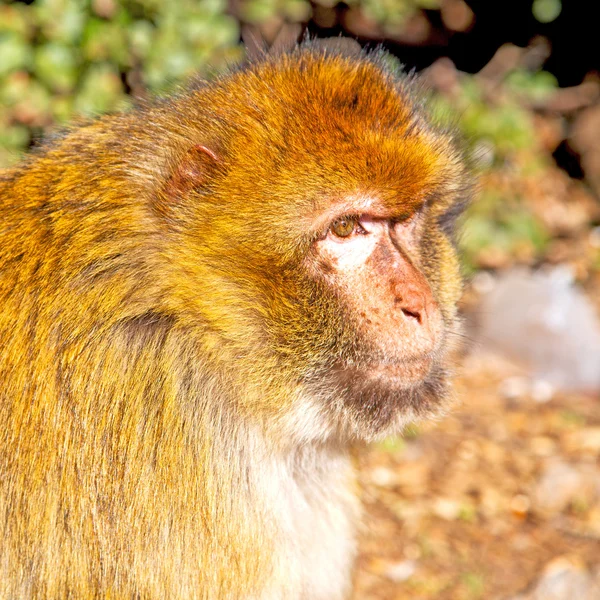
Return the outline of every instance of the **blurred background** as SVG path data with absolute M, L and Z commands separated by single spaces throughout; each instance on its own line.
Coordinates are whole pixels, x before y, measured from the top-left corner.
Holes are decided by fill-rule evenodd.
M 209 0 L 0 0 L 0 168 L 14 163 L 45 134 L 78 114 L 94 115 L 126 108 L 140 98 L 171 91 L 195 73 L 210 77 L 244 58 L 244 42 L 253 50 L 304 36 L 350 36 L 368 48 L 383 44 L 407 69 L 419 71 L 433 93 L 432 101 L 439 118 L 457 124 L 480 180 L 479 194 L 463 220 L 460 244 L 467 284 L 461 308 L 465 324 L 464 344 L 456 353 L 456 407 L 445 420 L 411 428 L 405 435 L 358 452 L 367 513 L 361 540 L 356 599 L 415 600 L 591 600 L 600 598 L 600 113 L 600 56 L 593 2 L 570 0 Z

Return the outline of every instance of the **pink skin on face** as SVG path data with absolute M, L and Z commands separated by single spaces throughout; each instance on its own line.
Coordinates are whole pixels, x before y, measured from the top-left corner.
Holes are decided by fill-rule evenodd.
M 443 318 L 429 284 L 419 268 L 419 241 L 421 233 L 422 215 L 418 212 L 400 222 L 369 206 L 366 213 L 347 212 L 333 218 L 328 229 L 315 243 L 315 260 L 313 264 L 323 279 L 336 288 L 339 295 L 347 304 L 352 314 L 360 315 L 361 333 L 378 350 L 365 376 L 392 378 L 408 386 L 421 382 L 427 375 L 443 338 Z M 341 217 L 346 219 L 345 228 L 340 229 L 336 224 Z

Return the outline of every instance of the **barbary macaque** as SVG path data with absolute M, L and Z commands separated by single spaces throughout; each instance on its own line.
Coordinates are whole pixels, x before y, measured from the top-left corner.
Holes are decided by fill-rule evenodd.
M 399 433 L 407 423 L 439 414 L 447 396 L 448 340 L 456 329 L 456 305 L 462 286 L 451 231 L 470 188 L 465 161 L 450 133 L 433 125 L 413 79 L 395 72 L 382 52 L 348 53 L 305 42 L 291 52 L 264 57 L 209 83 L 197 84 L 179 96 L 73 127 L 0 176 L 0 599 L 338 600 L 349 595 L 360 507 L 350 448 L 356 443 Z

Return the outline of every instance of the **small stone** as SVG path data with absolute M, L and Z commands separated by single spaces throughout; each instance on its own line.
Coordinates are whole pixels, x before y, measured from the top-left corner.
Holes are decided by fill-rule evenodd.
M 575 271 L 570 267 L 564 265 L 535 271 L 514 268 L 498 279 L 491 293 L 482 295 L 479 324 L 481 341 L 485 346 L 499 350 L 527 365 L 535 379 L 545 382 L 531 385 L 531 392 L 537 402 L 546 402 L 552 397 L 555 389 L 595 391 L 600 389 L 600 372 L 598 366 L 598 357 L 600 353 L 600 321 L 590 298 L 574 284 Z M 523 393 L 518 389 L 514 391 L 506 385 L 505 393 L 514 397 Z
M 545 403 L 550 401 L 553 397 L 555 393 L 555 389 L 553 385 L 547 381 L 543 380 L 537 380 L 532 383 L 531 388 L 531 395 L 533 400 L 539 403 Z
M 520 518 L 525 518 L 530 510 L 531 504 L 529 497 L 523 494 L 519 494 L 514 496 L 511 500 L 510 505 L 511 510 L 514 515 Z
M 493 275 L 486 271 L 479 271 L 473 278 L 471 285 L 475 292 L 479 294 L 486 294 L 491 292 L 495 286 L 496 280 Z M 598 244 L 600 245 L 600 239 Z
M 583 479 L 580 473 L 570 465 L 561 461 L 553 461 L 547 465 L 534 491 L 534 507 L 541 512 L 552 514 L 557 514 L 564 510 L 577 495 L 583 487 Z
M 371 480 L 374 485 L 381 487 L 392 487 L 395 483 L 395 477 L 394 473 L 391 469 L 384 467 L 377 467 L 372 470 L 371 475 Z
M 439 517 L 449 521 L 452 521 L 457 519 L 461 511 L 461 506 L 459 502 L 446 498 L 438 498 L 434 503 L 432 509 L 434 514 Z
M 507 399 L 517 399 L 523 397 L 528 393 L 530 385 L 528 380 L 526 377 L 518 376 L 512 376 L 503 380 L 500 385 L 500 394 Z
M 384 574 L 387 578 L 396 583 L 404 582 L 414 575 L 416 571 L 416 562 L 413 560 L 405 560 L 388 565 L 384 572 Z
M 547 564 L 538 583 L 530 596 L 531 600 L 598 600 L 600 591 L 582 564 L 575 560 L 568 557 L 558 557 Z

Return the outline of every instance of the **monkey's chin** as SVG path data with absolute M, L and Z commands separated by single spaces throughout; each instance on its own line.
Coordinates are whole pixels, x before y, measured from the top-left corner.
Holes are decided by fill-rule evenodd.
M 370 364 L 336 366 L 328 379 L 332 389 L 330 412 L 341 434 L 369 441 L 380 439 L 388 435 L 401 433 L 406 424 L 439 415 L 445 410 L 448 389 L 446 373 L 440 362 L 434 358 L 422 357 L 409 361 L 383 361 L 376 365 Z

